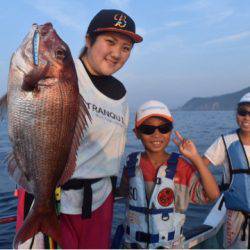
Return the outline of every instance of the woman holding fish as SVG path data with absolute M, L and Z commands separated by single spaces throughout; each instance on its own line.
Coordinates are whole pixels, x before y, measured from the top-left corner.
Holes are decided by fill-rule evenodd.
M 125 64 L 130 55 L 134 43 L 142 42 L 142 38 L 135 33 L 135 25 L 133 20 L 121 10 L 101 10 L 89 24 L 86 37 L 86 45 L 77 60 L 73 62 L 69 48 L 60 38 L 50 23 L 42 25 L 33 24 L 29 33 L 13 56 L 11 62 L 7 95 L 0 100 L 0 105 L 7 101 L 8 111 L 9 135 L 13 150 L 9 164 L 9 173 L 22 188 L 18 194 L 19 200 L 17 220 L 17 232 L 13 243 L 14 248 L 23 243 L 23 248 L 43 248 L 43 241 L 40 232 L 50 236 L 63 248 L 109 248 L 113 208 L 113 201 L 112 184 L 119 171 L 121 158 L 124 151 L 129 115 L 125 88 L 121 82 L 111 75 L 116 72 Z M 59 225 L 54 203 L 54 192 L 57 185 L 62 186 L 60 223 Z M 34 197 L 33 206 L 27 214 Z
M 142 41 L 142 37 L 135 33 L 135 23 L 128 15 L 119 10 L 101 10 L 93 19 L 89 25 L 86 36 L 86 44 L 79 57 L 75 62 L 80 92 L 86 103 L 91 118 L 77 153 L 77 166 L 70 180 L 62 186 L 61 203 L 61 212 L 60 219 L 62 234 L 61 248 L 109 248 L 113 211 L 113 201 L 112 184 L 114 184 L 114 177 L 118 175 L 122 155 L 124 151 L 129 114 L 125 88 L 121 82 L 111 75 L 123 67 L 130 55 L 134 43 L 138 43 Z

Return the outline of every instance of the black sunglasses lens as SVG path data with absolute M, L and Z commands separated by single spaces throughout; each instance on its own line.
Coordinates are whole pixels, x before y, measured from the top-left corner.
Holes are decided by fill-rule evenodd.
M 157 128 L 160 132 L 160 133 L 165 134 L 171 131 L 173 127 L 172 124 L 165 124 L 158 126 L 146 125 L 142 125 L 138 128 L 141 133 L 148 135 L 153 134 Z
M 173 127 L 172 124 L 164 124 L 158 127 L 158 128 L 160 132 L 160 133 L 165 134 L 171 131 Z
M 138 128 L 141 133 L 149 135 L 154 133 L 154 132 L 157 127 L 148 125 L 142 125 Z
M 246 116 L 247 114 L 250 115 L 250 112 L 247 111 L 242 109 L 239 109 L 237 113 L 238 113 L 238 115 L 242 116 Z

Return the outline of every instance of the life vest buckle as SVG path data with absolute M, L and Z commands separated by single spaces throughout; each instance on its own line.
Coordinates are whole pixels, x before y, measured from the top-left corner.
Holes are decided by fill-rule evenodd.
M 161 185 L 161 178 L 157 177 L 155 179 L 155 184 L 160 185 Z
M 164 221 L 168 221 L 169 219 L 169 214 L 167 213 L 162 213 L 162 220 Z
M 160 185 L 161 183 L 161 178 L 157 177 L 156 176 L 155 183 L 155 184 Z

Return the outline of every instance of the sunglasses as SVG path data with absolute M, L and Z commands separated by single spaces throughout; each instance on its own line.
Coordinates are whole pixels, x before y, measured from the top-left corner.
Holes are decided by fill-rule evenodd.
M 159 126 L 147 125 L 142 125 L 138 127 L 138 130 L 142 133 L 148 135 L 150 135 L 154 133 L 157 128 L 158 130 L 161 134 L 165 134 L 169 132 L 173 129 L 173 127 L 172 123 L 166 123 Z
M 246 115 L 250 116 L 250 111 L 249 111 L 242 109 L 238 109 L 237 112 L 238 115 L 242 116 L 246 116 Z

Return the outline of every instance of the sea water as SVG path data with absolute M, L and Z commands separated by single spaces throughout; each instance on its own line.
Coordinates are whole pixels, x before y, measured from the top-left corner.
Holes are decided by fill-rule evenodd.
M 235 117 L 235 113 L 232 111 L 172 111 L 174 119 L 174 129 L 178 130 L 185 138 L 192 139 L 197 146 L 200 153 L 203 154 L 208 146 L 219 136 L 224 133 L 231 131 L 236 128 Z M 11 149 L 7 133 L 7 123 L 6 120 L 0 122 L 0 218 L 12 216 L 16 214 L 16 208 L 17 202 L 13 194 L 15 188 L 15 184 L 9 177 L 7 171 L 7 165 L 3 160 L 10 151 Z M 186 213 L 187 217 L 185 225 L 185 230 L 190 230 L 203 222 L 208 212 L 211 205 L 200 206 L 196 205 L 190 205 Z M 136 138 L 133 133 L 134 112 L 132 110 L 128 132 L 128 136 L 122 164 L 123 167 L 125 156 L 134 151 L 143 150 L 141 143 Z M 0 248 L 11 248 L 12 241 L 14 236 L 15 224 L 13 221 L 12 223 L 0 224 Z M 124 203 L 116 202 L 114 210 L 114 219 L 112 231 L 114 233 L 116 228 L 124 219 Z M 210 167 L 211 170 L 219 183 L 221 180 L 222 168 Z M 177 151 L 175 144 L 171 141 L 167 151 L 170 152 Z
M 11 151 L 11 147 L 8 139 L 7 130 L 7 123 L 5 118 L 2 122 L 0 117 L 0 219 L 8 217 L 15 216 L 16 214 L 17 201 L 13 194 L 15 189 L 15 184 L 9 177 L 7 171 L 7 164 L 4 162 L 7 156 Z M 15 222 L 11 222 L 13 223 L 0 224 L 0 248 L 3 249 L 12 247 L 11 243 L 14 236 L 15 228 Z

